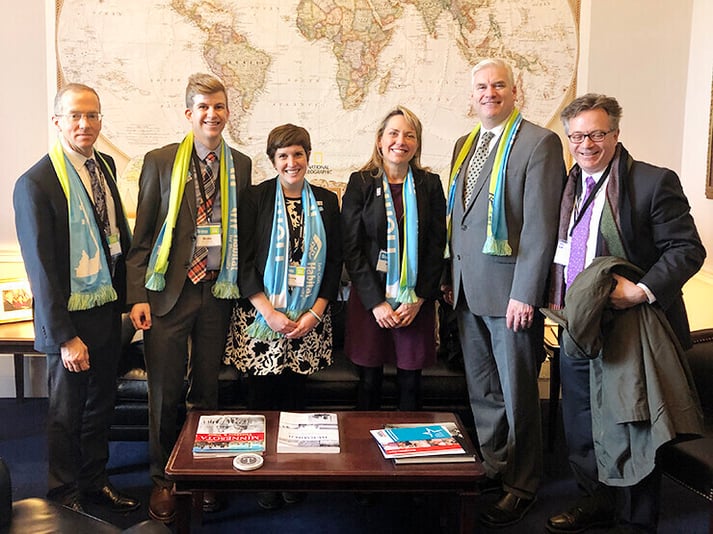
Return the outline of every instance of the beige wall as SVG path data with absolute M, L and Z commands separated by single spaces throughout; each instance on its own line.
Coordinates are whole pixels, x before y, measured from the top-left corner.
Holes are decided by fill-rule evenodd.
M 713 256 L 713 200 L 704 199 L 713 52 L 713 2 L 707 0 L 582 0 L 580 61 L 577 92 L 596 91 L 617 96 L 624 109 L 621 139 L 636 158 L 674 169 L 679 173 L 704 242 Z M 47 77 L 48 58 L 53 58 L 52 45 L 45 40 L 46 21 L 53 22 L 54 1 L 4 2 L 0 28 L 0 56 L 5 82 L 0 88 L 0 110 L 4 128 L 0 129 L 0 145 L 4 149 L 0 161 L 0 279 L 17 270 L 18 253 L 12 212 L 11 193 L 15 178 L 46 152 L 50 139 L 48 93 L 53 93 L 54 76 Z M 713 327 L 713 258 L 709 257 L 701 273 L 684 288 L 693 328 Z M 11 356 L 0 356 L 0 397 L 13 395 Z M 34 360 L 26 370 L 29 395 L 41 395 L 44 380 Z

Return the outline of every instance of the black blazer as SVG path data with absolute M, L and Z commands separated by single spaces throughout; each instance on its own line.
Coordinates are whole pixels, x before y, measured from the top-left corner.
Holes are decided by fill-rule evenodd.
M 263 277 L 269 251 L 277 183 L 277 177 L 247 189 L 241 199 L 238 212 L 239 244 L 239 282 L 241 297 L 247 298 L 264 290 Z M 310 184 L 315 197 L 320 207 L 320 211 L 325 229 L 327 246 L 325 270 L 318 295 L 331 301 L 336 300 L 340 281 L 342 262 L 342 248 L 339 219 L 339 208 L 336 194 L 324 188 Z
M 385 300 L 386 275 L 376 271 L 379 252 L 386 249 L 386 216 L 381 176 L 375 178 L 368 172 L 356 172 L 351 175 L 342 201 L 342 219 L 345 266 L 364 306 L 371 309 Z M 446 240 L 446 207 L 443 189 L 438 175 L 414 169 L 413 175 L 418 206 L 418 275 L 415 291 L 418 296 L 428 300 L 440 297 L 440 280 L 444 266 L 443 256 Z
M 104 153 L 101 158 L 96 158 L 109 187 L 116 209 L 115 215 L 121 238 L 122 255 L 116 264 L 112 283 L 118 295 L 118 300 L 90 310 L 68 312 L 67 305 L 70 294 L 69 231 L 67 200 L 47 154 L 20 177 L 15 184 L 13 199 L 16 229 L 26 270 L 30 283 L 34 300 L 35 347 L 37 351 L 55 353 L 59 352 L 61 344 L 77 335 L 91 349 L 104 345 L 111 337 L 118 315 L 124 310 L 126 294 L 125 258 L 131 243 L 131 233 L 124 214 L 118 189 L 112 177 L 117 176 L 113 159 Z M 110 259 L 108 247 L 104 242 L 105 258 Z

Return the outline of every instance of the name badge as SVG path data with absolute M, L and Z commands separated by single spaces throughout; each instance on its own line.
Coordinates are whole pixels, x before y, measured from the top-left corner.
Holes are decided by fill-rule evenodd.
M 570 245 L 568 241 L 564 240 L 559 240 L 557 246 L 554 258 L 554 263 L 565 266 L 568 264 L 570 252 Z
M 114 257 L 121 255 L 121 245 L 118 233 L 108 235 L 108 240 L 110 255 Z
M 387 254 L 386 250 L 382 250 L 379 252 L 379 256 L 376 267 L 377 272 L 381 272 L 385 273 L 388 271 L 388 267 Z
M 305 268 L 301 266 L 296 266 L 290 265 L 288 268 L 288 285 L 292 287 L 298 287 L 302 288 L 305 284 Z
M 381 187 L 377 187 L 376 192 L 376 197 L 380 197 L 381 195 L 381 191 L 382 191 Z
M 196 246 L 203 247 L 212 247 L 221 246 L 221 225 L 216 223 L 214 224 L 198 225 L 196 235 Z

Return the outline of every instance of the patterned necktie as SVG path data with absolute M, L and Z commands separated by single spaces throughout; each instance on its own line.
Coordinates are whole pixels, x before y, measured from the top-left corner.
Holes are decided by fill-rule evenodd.
M 92 158 L 85 160 L 85 166 L 86 166 L 90 177 L 90 181 L 94 203 L 95 210 L 97 214 L 103 235 L 107 238 L 111 233 L 106 200 L 106 191 L 97 171 L 96 161 Z
M 200 225 L 208 223 L 208 214 L 211 213 L 216 189 L 213 171 L 211 165 L 216 159 L 215 153 L 211 152 L 206 157 L 204 161 L 204 170 L 202 175 L 203 187 L 205 196 L 201 195 L 201 201 L 197 209 L 196 224 Z M 207 247 L 196 247 L 194 253 L 188 273 L 189 279 L 195 284 L 201 281 L 205 276 L 207 269 L 207 262 L 208 252 Z
M 584 270 L 586 251 L 586 246 L 589 235 L 590 225 L 594 205 L 593 198 L 581 216 L 578 222 L 572 231 L 570 238 L 570 252 L 567 268 L 566 286 L 569 287 L 577 275 Z M 590 176 L 586 178 L 586 192 L 582 200 L 582 206 L 590 196 L 596 184 L 593 178 Z
M 468 168 L 464 190 L 464 207 L 467 207 L 469 204 L 481 171 L 488 156 L 490 140 L 495 136 L 492 132 L 484 132 L 480 138 L 478 146 L 471 159 Z

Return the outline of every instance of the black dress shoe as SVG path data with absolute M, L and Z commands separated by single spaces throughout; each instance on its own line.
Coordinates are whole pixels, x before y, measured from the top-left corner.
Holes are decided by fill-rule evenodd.
M 615 516 L 613 511 L 603 508 L 595 499 L 589 498 L 579 500 L 576 504 L 566 511 L 549 518 L 547 524 L 547 530 L 552 533 L 563 534 L 572 534 L 580 533 L 592 528 L 606 528 L 615 525 Z
M 206 513 L 211 513 L 219 511 L 223 506 L 223 502 L 221 498 L 214 492 L 208 491 L 203 492 L 202 511 Z
M 87 497 L 90 501 L 100 505 L 107 506 L 111 510 L 115 512 L 127 512 L 139 508 L 140 502 L 132 497 L 122 493 L 111 485 L 107 483 L 99 489 L 87 492 Z
M 512 525 L 522 520 L 526 514 L 535 502 L 537 498 L 527 499 L 518 497 L 506 491 L 499 501 L 486 509 L 480 516 L 480 521 L 486 526 L 493 528 L 499 528 Z
M 154 519 L 163 523 L 170 523 L 175 519 L 176 507 L 175 496 L 171 493 L 171 488 L 157 485 L 154 485 L 150 496 L 149 507 L 149 516 Z
M 257 502 L 260 507 L 266 510 L 275 510 L 283 506 L 284 502 L 281 493 L 277 492 L 259 492 L 257 498 Z
M 62 506 L 79 513 L 86 513 L 79 499 L 75 496 L 76 497 L 71 497 L 61 502 Z

